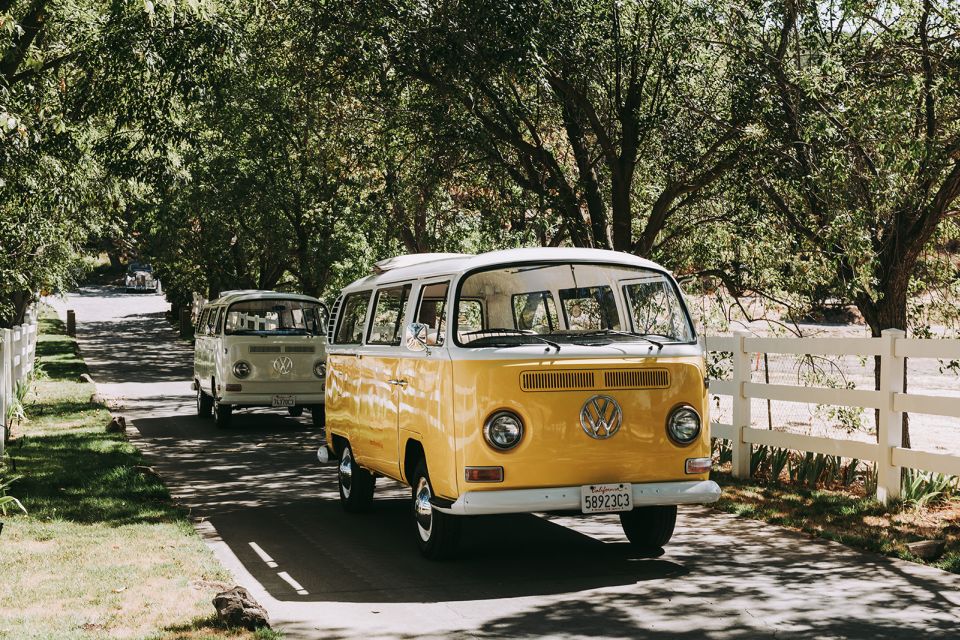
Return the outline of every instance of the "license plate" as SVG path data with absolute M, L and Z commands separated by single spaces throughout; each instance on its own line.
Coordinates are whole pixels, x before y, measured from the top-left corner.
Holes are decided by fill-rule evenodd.
M 291 407 L 295 406 L 296 402 L 296 397 L 293 395 L 274 395 L 272 398 L 272 407 Z
M 582 513 L 604 513 L 628 511 L 633 509 L 632 490 L 630 483 L 613 484 L 585 485 L 581 487 L 581 503 Z

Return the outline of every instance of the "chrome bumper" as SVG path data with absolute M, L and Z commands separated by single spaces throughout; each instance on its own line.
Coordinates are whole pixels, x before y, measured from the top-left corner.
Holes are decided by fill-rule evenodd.
M 264 406 L 268 407 L 272 406 L 272 401 L 273 395 L 295 395 L 298 406 L 317 405 L 325 405 L 325 396 L 323 393 L 315 394 L 291 393 L 287 394 L 263 394 L 239 392 L 221 392 L 220 402 L 226 404 L 245 406 Z
M 449 507 L 434 506 L 438 511 L 456 515 L 473 515 L 523 513 L 555 511 L 581 511 L 581 486 L 534 489 L 474 491 L 465 492 Z M 721 490 L 714 480 L 632 484 L 634 507 L 660 505 L 701 504 L 713 503 L 718 500 Z

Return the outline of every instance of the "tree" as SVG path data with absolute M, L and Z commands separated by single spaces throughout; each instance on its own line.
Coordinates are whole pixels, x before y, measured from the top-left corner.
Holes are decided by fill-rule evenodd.
M 960 16 L 955 5 L 931 0 L 910 0 L 903 2 L 789 2 L 751 16 L 744 36 L 752 74 L 764 88 L 755 109 L 762 115 L 762 132 L 755 140 L 756 160 L 749 179 L 777 218 L 804 248 L 831 267 L 842 296 L 855 302 L 875 337 L 888 328 L 907 329 L 908 294 L 922 254 L 944 221 L 957 214 L 956 203 L 960 193 L 960 47 Z
M 819 248 L 876 336 L 885 328 L 906 329 L 908 285 L 923 251 L 941 224 L 957 212 L 954 206 L 960 194 L 960 72 L 960 18 L 955 7 L 928 0 L 897 3 L 898 12 L 877 3 L 787 3 L 776 28 L 758 36 L 755 69 L 768 87 L 763 106 L 765 151 L 755 169 L 756 182 L 773 211 L 807 246 Z
M 0 0 L 0 139 L 0 327 L 19 323 L 27 306 L 40 291 L 69 286 L 80 267 L 81 250 L 86 234 L 101 227 L 100 205 L 102 200 L 93 188 L 102 173 L 90 155 L 85 141 L 69 129 L 68 117 L 62 108 L 64 78 L 69 74 L 64 67 L 77 53 L 70 40 L 84 41 L 80 34 L 90 25 L 81 19 L 71 22 L 64 19 L 65 8 L 45 0 Z
M 726 98 L 734 72 L 713 43 L 721 38 L 713 26 L 718 16 L 705 4 L 663 1 L 622 3 L 531 0 L 517 3 L 488 0 L 479 3 L 443 2 L 424 11 L 418 2 L 395 2 L 386 9 L 379 3 L 357 17 L 361 30 L 378 32 L 381 46 L 399 74 L 429 87 L 438 104 L 458 109 L 470 125 L 463 139 L 559 216 L 570 242 L 578 246 L 600 246 L 647 255 L 665 255 L 662 233 L 683 214 L 686 231 L 702 221 L 698 204 L 710 197 L 739 159 L 745 118 Z
M 131 208 L 130 197 L 145 194 L 144 182 L 176 173 L 176 146 L 182 143 L 182 130 L 177 127 L 183 104 L 223 40 L 218 25 L 229 23 L 211 19 L 207 2 L 169 0 L 155 10 L 152 3 L 110 2 L 103 0 L 0 0 L 0 122 L 0 225 L 3 229 L 3 250 L 0 259 L 0 322 L 15 322 L 39 291 L 69 286 L 78 272 L 86 240 L 120 232 L 124 214 Z

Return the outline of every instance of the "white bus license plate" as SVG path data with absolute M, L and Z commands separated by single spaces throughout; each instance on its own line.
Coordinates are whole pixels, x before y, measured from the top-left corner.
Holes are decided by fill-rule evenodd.
M 633 509 L 632 496 L 632 486 L 628 483 L 621 483 L 617 484 L 607 484 L 587 485 L 581 486 L 581 505 L 583 513 L 604 513 L 628 511 Z
M 272 398 L 272 407 L 291 407 L 295 406 L 296 402 L 296 396 L 292 395 L 274 395 Z

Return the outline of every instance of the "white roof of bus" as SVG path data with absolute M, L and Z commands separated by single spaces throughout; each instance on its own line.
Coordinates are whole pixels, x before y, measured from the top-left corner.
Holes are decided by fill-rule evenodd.
M 206 304 L 227 304 L 239 301 L 266 299 L 286 299 L 311 302 L 321 302 L 316 298 L 301 294 L 282 292 L 267 290 L 234 290 L 223 292 L 219 298 Z
M 663 267 L 654 262 L 627 253 L 600 249 L 576 248 L 552 248 L 537 247 L 500 250 L 475 255 L 459 254 L 410 254 L 381 261 L 376 264 L 374 274 L 357 280 L 344 288 L 350 290 L 372 286 L 380 282 L 391 282 L 411 280 L 437 275 L 454 274 L 485 267 L 540 261 L 559 261 L 604 263 L 634 266 L 666 271 Z

